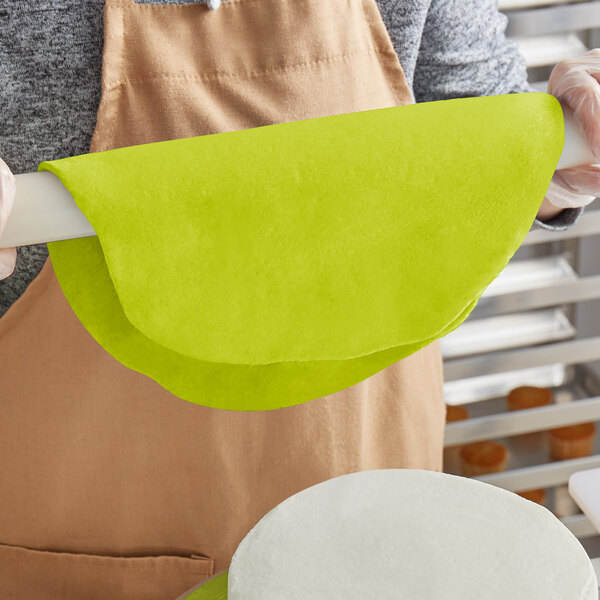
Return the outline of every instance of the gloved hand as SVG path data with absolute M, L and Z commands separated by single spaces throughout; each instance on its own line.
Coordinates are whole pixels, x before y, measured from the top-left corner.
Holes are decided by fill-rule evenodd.
M 16 184 L 14 176 L 4 161 L 0 157 L 0 237 L 3 231 L 12 207 L 16 190 Z M 14 271 L 16 260 L 16 248 L 0 249 L 0 280 L 8 277 Z
M 596 48 L 580 56 L 560 61 L 553 70 L 548 83 L 548 93 L 555 96 L 562 104 L 572 108 L 576 120 L 580 125 L 596 160 L 600 163 L 600 48 Z M 547 200 L 553 205 L 560 208 L 573 208 L 585 206 L 600 196 L 600 164 L 593 164 L 566 169 L 556 170 L 546 195 Z

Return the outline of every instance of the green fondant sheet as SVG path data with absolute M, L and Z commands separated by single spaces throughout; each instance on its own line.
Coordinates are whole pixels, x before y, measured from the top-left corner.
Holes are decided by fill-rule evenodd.
M 63 181 L 98 236 L 48 244 L 59 282 L 76 315 L 100 344 L 126 366 L 146 374 L 178 396 L 203 405 L 236 410 L 265 410 L 296 404 L 346 388 L 419 349 L 457 327 L 466 318 L 489 283 L 500 273 L 527 234 L 546 192 L 564 143 L 563 115 L 558 101 L 548 94 L 532 93 L 442 101 L 374 110 L 117 149 L 40 163 L 39 170 L 51 170 Z
M 224 571 L 211 579 L 187 595 L 181 600 L 227 600 L 228 594 L 228 571 Z

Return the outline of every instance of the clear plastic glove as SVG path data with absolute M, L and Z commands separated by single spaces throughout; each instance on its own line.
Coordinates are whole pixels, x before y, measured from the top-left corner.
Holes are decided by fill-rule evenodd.
M 0 157 L 0 236 L 3 231 L 12 207 L 16 190 L 16 184 L 14 176 L 4 161 Z M 16 248 L 0 249 L 0 280 L 8 277 L 14 271 L 16 260 Z
M 556 97 L 562 105 L 572 108 L 576 120 L 581 127 L 590 148 L 596 159 L 600 163 L 600 48 L 596 48 L 580 56 L 560 61 L 553 70 L 548 83 L 548 93 Z M 556 170 L 546 195 L 547 200 L 553 205 L 560 208 L 575 208 L 585 206 L 600 196 L 600 164 L 592 164 L 566 169 Z

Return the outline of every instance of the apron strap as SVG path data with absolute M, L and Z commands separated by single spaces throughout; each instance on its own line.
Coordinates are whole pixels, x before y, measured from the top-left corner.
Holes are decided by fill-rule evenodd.
M 105 6 L 116 8 L 119 8 L 131 6 L 135 4 L 135 0 L 105 0 Z
M 139 5 L 144 5 L 135 2 L 135 0 L 105 0 L 105 5 L 113 7 L 127 7 Z M 209 9 L 214 10 L 218 9 L 221 3 L 221 0 L 205 0 L 206 3 Z M 152 6 L 177 6 L 172 4 L 170 5 L 165 4 L 165 5 L 156 4 Z

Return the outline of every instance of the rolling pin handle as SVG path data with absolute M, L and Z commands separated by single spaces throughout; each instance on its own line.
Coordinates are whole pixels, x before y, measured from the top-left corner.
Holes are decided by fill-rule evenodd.
M 582 129 L 575 119 L 572 110 L 568 107 L 562 105 L 565 127 L 565 142 L 562 153 L 558 162 L 557 169 L 563 169 L 588 164 L 595 164 L 597 162 L 588 145 Z
M 16 175 L 16 194 L 13 207 L 0 240 L 0 248 L 36 244 L 95 235 L 93 228 L 77 206 L 72 196 L 57 176 L 50 172 L 43 171 Z

